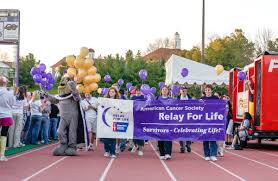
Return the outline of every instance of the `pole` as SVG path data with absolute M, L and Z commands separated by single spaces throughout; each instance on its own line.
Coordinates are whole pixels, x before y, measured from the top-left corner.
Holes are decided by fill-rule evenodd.
M 15 67 L 15 79 L 14 84 L 15 82 L 16 87 L 19 87 L 19 67 L 20 69 L 19 64 L 20 64 L 19 62 L 20 56 L 19 58 L 20 53 L 19 50 L 20 52 L 20 11 L 16 12 L 18 13 L 18 19 L 19 17 L 18 22 L 19 22 L 18 29 L 19 27 L 18 32 L 19 30 L 18 35 L 18 40 L 16 44 L 17 48 L 16 58 Z
M 205 41 L 205 0 L 203 0 L 202 9 L 202 40 L 201 55 L 201 63 L 204 63 L 205 60 L 204 57 Z

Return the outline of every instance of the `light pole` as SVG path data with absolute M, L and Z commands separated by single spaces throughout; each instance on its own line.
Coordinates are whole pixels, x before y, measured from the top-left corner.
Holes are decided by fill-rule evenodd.
M 201 63 L 204 63 L 205 61 L 204 53 L 205 49 L 205 0 L 203 0 L 202 5 L 202 40 L 201 55 Z

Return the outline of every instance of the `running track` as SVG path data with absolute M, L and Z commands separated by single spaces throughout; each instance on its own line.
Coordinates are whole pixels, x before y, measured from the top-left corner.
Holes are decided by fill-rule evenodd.
M 161 181 L 168 180 L 192 180 L 197 181 L 212 180 L 216 181 L 221 180 L 242 180 L 260 181 L 264 180 L 273 181 L 278 181 L 278 146 L 277 142 L 265 142 L 261 145 L 257 144 L 251 144 L 249 148 L 242 151 L 230 150 L 226 150 L 224 157 L 220 157 L 217 162 L 207 162 L 202 159 L 203 152 L 202 148 L 202 144 L 197 142 L 192 144 L 192 152 L 183 154 L 179 153 L 179 146 L 177 142 L 173 142 L 173 154 L 172 160 L 166 161 L 159 160 L 156 150 L 156 142 L 152 141 L 150 145 L 145 145 L 144 150 L 144 156 L 140 157 L 135 153 L 131 153 L 127 151 L 120 153 L 117 159 L 103 158 L 103 145 L 99 145 L 95 151 L 84 152 L 82 151 L 78 152 L 79 156 L 73 157 L 57 157 L 51 156 L 51 151 L 56 145 L 50 145 L 25 152 L 15 155 L 10 156 L 8 162 L 0 162 L 0 180 L 6 181 L 21 180 L 38 180 L 42 181 L 55 180 L 125 180 L 139 181 L 157 180 Z

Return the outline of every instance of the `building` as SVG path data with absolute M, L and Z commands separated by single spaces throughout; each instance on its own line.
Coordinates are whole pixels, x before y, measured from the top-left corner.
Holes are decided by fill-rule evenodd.
M 12 62 L 6 62 L 0 61 L 0 75 L 2 75 L 6 77 L 10 78 L 12 72 L 13 73 L 14 73 L 13 69 L 13 65 Z

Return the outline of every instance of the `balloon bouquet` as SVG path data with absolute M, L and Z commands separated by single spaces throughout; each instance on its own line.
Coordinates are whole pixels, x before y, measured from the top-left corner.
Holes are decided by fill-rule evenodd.
M 97 73 L 97 69 L 94 65 L 94 60 L 90 58 L 87 57 L 87 56 L 89 52 L 88 48 L 84 47 L 82 47 L 78 56 L 70 55 L 66 57 L 66 62 L 69 67 L 66 74 L 70 77 L 74 79 L 74 81 L 78 84 L 77 86 L 77 90 L 81 93 L 90 93 L 98 90 L 98 85 L 97 83 L 101 80 L 101 76 Z
M 35 83 L 39 85 L 41 89 L 50 90 L 52 89 L 54 84 L 55 84 L 55 81 L 51 73 L 47 73 L 45 72 L 46 68 L 46 65 L 42 63 L 37 66 L 38 67 L 33 67 L 31 70 L 30 74 L 31 74 Z

